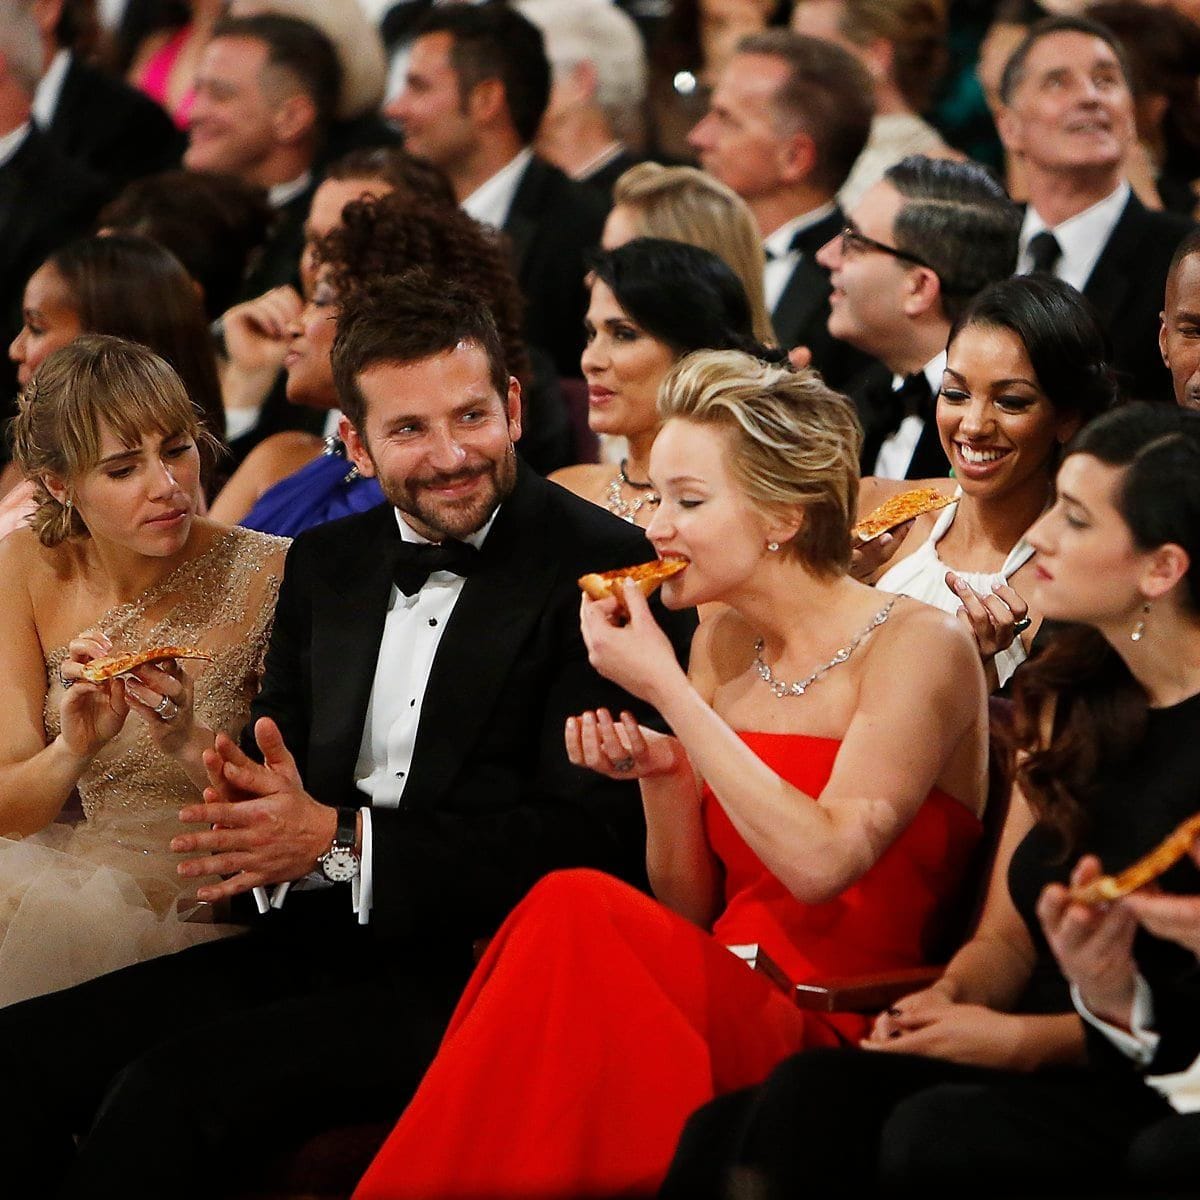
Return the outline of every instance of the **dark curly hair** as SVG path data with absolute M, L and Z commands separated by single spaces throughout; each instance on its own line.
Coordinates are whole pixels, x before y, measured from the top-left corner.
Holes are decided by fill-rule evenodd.
M 1072 853 L 1086 827 L 1088 802 L 1096 787 L 1134 752 L 1146 727 L 1148 696 L 1113 647 L 1096 629 L 1085 625 L 1065 625 L 1056 630 L 1046 649 L 1024 665 L 1014 678 L 1014 751 L 1024 752 L 1014 764 L 1014 777 L 1041 821 L 1061 835 L 1064 860 Z M 1114 502 L 1139 550 L 1175 543 L 1187 553 L 1191 564 L 1181 584 L 1186 609 L 1200 614 L 1200 413 L 1169 405 L 1136 403 L 1118 407 L 1086 426 L 1067 448 L 1067 455 L 1087 454 L 1108 465 L 1124 469 Z M 1048 744 L 1044 744 L 1041 722 L 1051 703 L 1055 716 Z
M 521 331 L 523 302 L 513 273 L 507 248 L 499 236 L 460 210 L 390 195 L 353 201 L 344 208 L 342 225 L 316 243 L 317 262 L 328 266 L 333 287 L 342 303 L 362 289 L 368 281 L 420 269 L 429 278 L 459 285 L 480 298 L 489 306 L 500 334 L 508 370 L 525 385 L 532 375 Z

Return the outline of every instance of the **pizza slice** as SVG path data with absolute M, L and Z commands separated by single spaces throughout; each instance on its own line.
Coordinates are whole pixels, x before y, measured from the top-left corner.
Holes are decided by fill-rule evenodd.
M 943 508 L 954 501 L 954 495 L 945 493 L 933 487 L 925 487 L 902 492 L 891 497 L 852 527 L 852 536 L 863 542 L 869 541 L 887 531 L 925 513 Z
M 112 655 L 93 660 L 84 666 L 81 677 L 93 683 L 104 682 L 133 671 L 140 666 L 172 659 L 191 659 L 211 661 L 213 656 L 207 652 L 194 647 L 167 645 L 151 647 L 144 650 Z
M 1094 905 L 1116 900 L 1137 890 L 1158 878 L 1187 854 L 1196 838 L 1200 836 L 1200 813 L 1183 822 L 1154 849 L 1118 874 L 1102 876 L 1083 886 L 1071 889 L 1070 898 L 1073 902 Z
M 579 578 L 578 583 L 582 590 L 593 600 L 601 600 L 611 596 L 616 598 L 620 607 L 624 609 L 622 581 L 627 578 L 634 580 L 643 594 L 648 597 L 667 579 L 681 571 L 689 564 L 689 560 L 680 556 L 671 556 L 628 567 L 597 573 L 589 573 Z

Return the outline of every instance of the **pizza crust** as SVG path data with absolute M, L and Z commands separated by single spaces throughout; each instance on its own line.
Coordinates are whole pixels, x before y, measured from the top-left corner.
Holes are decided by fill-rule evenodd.
M 213 656 L 207 652 L 193 647 L 168 645 L 149 648 L 141 651 L 118 654 L 92 660 L 83 667 L 82 678 L 92 683 L 101 683 L 131 672 L 140 666 L 172 659 L 191 659 L 211 661 Z
M 619 583 L 626 578 L 634 580 L 642 594 L 648 598 L 665 580 L 683 570 L 690 562 L 686 558 L 673 556 L 610 571 L 586 574 L 578 579 L 579 586 L 592 600 L 602 600 L 611 596 L 616 598 L 621 609 L 625 608 L 622 588 Z
M 1120 873 L 1102 876 L 1083 886 L 1071 889 L 1069 894 L 1072 902 L 1095 905 L 1118 899 L 1143 887 L 1159 877 L 1187 854 L 1196 838 L 1200 836 L 1200 813 L 1186 820 L 1154 849 Z
M 933 487 L 925 487 L 899 493 L 891 497 L 852 527 L 852 536 L 862 542 L 870 541 L 883 533 L 923 514 L 943 508 L 954 501 L 954 495 L 945 493 Z

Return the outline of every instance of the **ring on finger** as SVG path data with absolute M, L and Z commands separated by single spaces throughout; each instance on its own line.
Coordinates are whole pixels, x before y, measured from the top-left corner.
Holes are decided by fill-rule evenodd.
M 617 772 L 624 773 L 632 770 L 635 764 L 635 760 L 632 756 L 628 756 L 612 763 L 612 769 Z
M 164 721 L 171 721 L 178 713 L 178 707 L 170 697 L 164 695 L 158 704 L 154 706 L 153 711 L 158 717 Z
M 60 683 L 63 689 L 66 690 L 72 687 L 77 681 L 75 678 L 66 677 L 60 669 L 58 673 Z
M 1030 628 L 1033 619 L 1027 615 L 1014 623 L 1013 628 L 1014 634 L 1019 634 Z

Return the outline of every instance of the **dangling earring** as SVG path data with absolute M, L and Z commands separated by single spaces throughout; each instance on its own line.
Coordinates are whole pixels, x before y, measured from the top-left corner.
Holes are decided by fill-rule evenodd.
M 1136 622 L 1130 634 L 1131 641 L 1138 642 L 1143 638 L 1146 626 L 1146 618 L 1150 611 L 1151 605 L 1148 600 L 1142 607 L 1142 615 Z
M 774 553 L 779 551 L 781 545 L 776 541 L 771 541 L 767 542 L 766 547 L 767 551 Z

